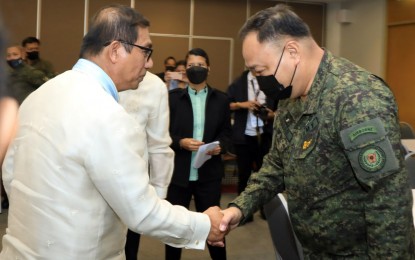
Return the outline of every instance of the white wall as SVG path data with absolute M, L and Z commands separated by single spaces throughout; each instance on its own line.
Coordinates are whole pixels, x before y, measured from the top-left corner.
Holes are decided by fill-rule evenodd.
M 344 0 L 344 1 L 328 3 L 327 13 L 326 40 L 326 47 L 335 54 L 346 58 L 379 76 L 384 77 L 385 73 L 386 57 L 386 9 L 386 0 Z M 349 23 L 341 23 L 338 18 L 340 10 L 347 10 Z

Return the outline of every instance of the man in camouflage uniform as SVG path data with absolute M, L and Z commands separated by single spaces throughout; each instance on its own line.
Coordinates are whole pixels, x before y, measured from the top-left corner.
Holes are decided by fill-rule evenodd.
M 313 39 L 307 25 L 285 5 L 279 5 L 259 12 L 246 22 L 240 32 L 243 43 L 243 54 L 247 67 L 256 72 L 258 81 L 262 89 L 279 88 L 279 97 L 291 97 L 280 101 L 274 124 L 273 144 L 258 174 L 252 175 L 245 191 L 232 202 L 229 208 L 223 211 L 224 215 L 220 229 L 234 228 L 248 216 L 279 193 L 284 192 L 288 202 L 293 227 L 303 247 L 305 259 L 414 259 L 414 229 L 412 217 L 412 196 L 399 147 L 400 139 L 397 108 L 393 94 L 382 80 L 347 60 L 333 56 L 329 51 L 320 48 Z
M 6 55 L 6 59 L 9 66 L 9 87 L 14 96 L 18 101 L 20 105 L 26 97 L 44 83 L 48 80 L 45 74 L 40 70 L 34 68 L 24 63 L 22 50 L 19 45 L 12 45 L 7 48 Z
M 56 74 L 52 65 L 51 62 L 48 61 L 40 58 L 39 54 L 40 44 L 40 40 L 33 36 L 25 38 L 22 42 L 22 48 L 23 46 L 25 53 L 26 51 L 26 62 L 31 66 L 36 69 L 43 71 L 47 78 L 49 79 L 53 78 Z

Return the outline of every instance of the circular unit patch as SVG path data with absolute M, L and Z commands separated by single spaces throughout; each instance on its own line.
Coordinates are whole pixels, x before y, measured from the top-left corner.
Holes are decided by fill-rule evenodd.
M 376 146 L 368 146 L 370 147 L 366 147 L 361 150 L 358 156 L 359 164 L 361 168 L 368 172 L 375 172 L 380 170 L 385 166 L 386 162 L 386 157 L 385 153 L 380 147 Z

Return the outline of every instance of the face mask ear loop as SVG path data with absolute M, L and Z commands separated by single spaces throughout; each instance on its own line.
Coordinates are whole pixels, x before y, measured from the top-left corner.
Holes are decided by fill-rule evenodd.
M 294 75 L 295 77 L 296 70 L 298 65 L 297 66 L 296 64 L 295 69 L 293 73 L 293 76 L 292 77 L 289 85 L 291 85 L 293 81 Z
M 276 72 L 277 72 L 281 62 L 285 49 L 285 45 L 284 47 L 281 54 L 279 61 L 277 65 L 277 67 L 274 73 L 274 78 L 276 74 Z

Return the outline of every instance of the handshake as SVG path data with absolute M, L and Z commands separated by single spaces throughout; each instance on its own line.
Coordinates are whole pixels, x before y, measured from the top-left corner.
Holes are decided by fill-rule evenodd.
M 207 243 L 213 246 L 224 247 L 224 237 L 233 229 L 237 227 L 242 217 L 242 212 L 238 208 L 234 207 L 230 207 L 222 211 L 218 206 L 213 206 L 215 207 L 211 207 L 205 211 L 203 213 L 209 216 L 211 224 L 210 232 L 207 238 Z

